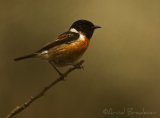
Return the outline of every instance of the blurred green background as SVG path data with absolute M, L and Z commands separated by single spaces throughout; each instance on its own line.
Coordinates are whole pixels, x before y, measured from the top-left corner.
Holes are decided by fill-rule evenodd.
M 86 70 L 81 70 L 75 71 L 68 76 L 67 80 L 58 84 L 48 92 L 45 96 L 34 103 L 27 109 L 15 117 L 18 118 L 85 118 L 89 117 L 96 118 L 108 118 L 127 117 L 127 112 L 123 115 L 112 115 L 103 113 L 104 109 L 111 109 L 116 112 L 121 111 L 124 109 L 132 108 L 136 111 L 141 112 L 143 108 L 148 112 L 157 112 L 153 115 L 138 115 L 134 114 L 129 117 L 134 118 L 140 118 L 144 117 L 151 118 L 156 118 L 160 116 L 160 38 L 160 0 L 70 0 L 66 1 L 62 0 L 8 0 L 0 0 L 0 118 L 4 118 L 14 107 L 24 102 L 32 95 L 34 95 L 42 89 L 46 85 L 58 77 L 57 73 L 52 68 L 49 64 L 44 61 L 36 59 L 25 60 L 20 62 L 15 62 L 12 60 L 16 57 L 24 55 L 37 50 L 38 49 L 48 42 L 55 40 L 58 35 L 66 31 L 75 20 L 82 19 L 87 19 L 103 27 L 95 32 L 92 39 L 89 47 L 83 58 L 85 62 L 84 66 Z M 62 71 L 64 71 L 68 68 L 63 68 Z

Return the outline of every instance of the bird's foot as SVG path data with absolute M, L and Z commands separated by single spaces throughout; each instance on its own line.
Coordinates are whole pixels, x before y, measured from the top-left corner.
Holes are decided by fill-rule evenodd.
M 84 63 L 84 60 L 82 60 L 72 66 L 76 67 L 75 68 L 84 70 L 84 66 L 81 64 Z
M 58 73 L 59 75 L 61 80 L 65 80 L 63 79 L 67 76 L 59 71 Z

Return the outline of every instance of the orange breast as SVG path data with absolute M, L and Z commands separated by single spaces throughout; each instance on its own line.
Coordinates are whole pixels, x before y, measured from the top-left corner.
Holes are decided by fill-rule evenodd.
M 72 44 L 67 47 L 69 49 L 67 50 L 72 50 L 74 53 L 74 50 L 77 54 L 78 52 L 81 53 L 86 50 L 89 44 L 89 41 L 86 37 L 84 40 L 80 40 L 75 42 L 75 43 Z
M 49 59 L 50 60 L 54 60 L 54 62 L 55 62 L 57 66 L 63 66 L 67 65 L 72 64 L 78 60 L 83 54 L 87 48 L 89 44 L 89 40 L 85 37 L 83 40 L 79 39 L 81 40 L 77 40 L 72 43 L 68 44 L 63 44 L 60 46 L 58 46 L 49 50 L 49 55 L 48 53 Z

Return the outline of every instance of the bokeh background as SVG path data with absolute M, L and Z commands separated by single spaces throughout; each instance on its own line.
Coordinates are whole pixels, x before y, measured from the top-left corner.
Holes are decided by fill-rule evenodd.
M 140 115 L 132 114 L 130 118 L 139 118 L 143 117 L 152 118 L 156 118 L 160 116 L 160 38 L 160 0 L 70 0 L 66 1 L 62 0 L 8 0 L 0 0 L 0 118 L 4 118 L 14 107 L 23 103 L 32 95 L 34 95 L 42 89 L 46 85 L 57 78 L 57 74 L 47 62 L 36 59 L 32 59 L 14 63 L 13 58 L 24 55 L 37 50 L 50 41 L 55 40 L 57 35 L 68 30 L 69 26 L 76 20 L 81 19 L 87 19 L 103 27 L 95 32 L 88 49 L 83 58 L 85 60 L 84 71 L 80 70 L 75 71 L 68 76 L 66 81 L 59 83 L 48 92 L 45 96 L 34 103 L 27 109 L 15 117 L 18 118 L 85 118 L 89 117 L 96 118 L 122 118 L 127 117 L 127 112 L 123 115 L 109 114 L 105 114 L 104 110 L 111 109 L 115 112 L 120 112 L 126 109 L 132 108 L 133 111 L 142 112 L 142 108 L 147 112 L 155 112 L 151 115 Z M 63 68 L 62 71 L 64 71 L 68 68 Z

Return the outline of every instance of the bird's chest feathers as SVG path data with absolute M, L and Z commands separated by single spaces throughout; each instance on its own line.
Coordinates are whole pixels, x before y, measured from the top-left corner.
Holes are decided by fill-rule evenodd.
M 75 41 L 71 43 L 62 45 L 59 47 L 51 51 L 53 51 L 52 55 L 53 53 L 52 57 L 50 54 L 50 58 L 52 61 L 52 58 L 57 65 L 58 66 L 62 66 L 73 63 L 79 59 L 83 54 L 87 48 L 89 44 L 89 40 L 85 37 L 78 37 L 80 38 Z
M 78 39 L 74 42 L 67 46 L 65 47 L 69 49 L 66 50 L 69 50 L 74 53 L 74 52 L 78 54 L 83 53 L 84 53 L 84 52 L 87 48 L 89 44 L 89 40 L 85 37 L 86 36 L 80 35 L 79 39 Z
M 56 49 L 58 51 L 55 51 L 54 55 L 54 59 L 57 60 L 61 60 L 61 58 L 64 62 L 64 60 L 68 62 L 71 61 L 71 62 L 75 61 L 81 57 L 87 48 L 89 44 L 89 41 L 86 37 L 82 36 L 84 37 L 79 37 L 79 39 L 76 39 L 78 40 L 71 42 L 73 43 L 65 44 Z

